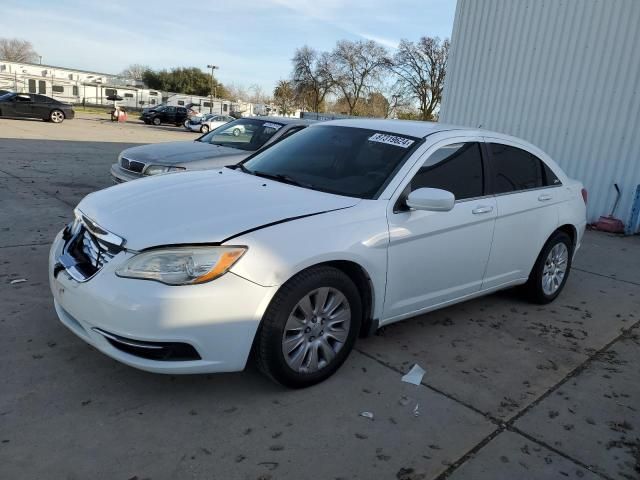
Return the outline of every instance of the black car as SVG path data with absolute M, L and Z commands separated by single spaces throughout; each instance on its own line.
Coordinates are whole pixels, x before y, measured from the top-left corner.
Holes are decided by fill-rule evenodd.
M 67 119 L 74 119 L 75 113 L 71 105 L 43 95 L 28 93 L 7 93 L 0 96 L 0 116 L 30 118 L 38 118 L 55 123 L 60 123 Z
M 160 125 L 163 123 L 169 123 L 177 126 L 181 126 L 187 117 L 187 110 L 185 107 L 167 106 L 160 106 L 142 113 L 141 119 L 147 124 Z

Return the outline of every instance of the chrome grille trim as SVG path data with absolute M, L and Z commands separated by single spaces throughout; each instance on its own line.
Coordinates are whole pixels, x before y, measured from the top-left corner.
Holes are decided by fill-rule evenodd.
M 144 162 L 129 159 L 125 157 L 121 157 L 120 164 L 123 169 L 137 173 L 142 173 L 146 165 Z
M 84 282 L 89 280 L 95 275 L 111 260 L 119 253 L 124 250 L 124 239 L 104 229 L 75 209 L 76 220 L 65 229 L 65 243 L 57 262 L 75 281 Z
M 82 249 L 95 267 L 99 270 L 115 256 L 115 254 L 110 252 L 109 246 L 101 242 L 96 238 L 91 235 L 85 230 L 82 235 Z

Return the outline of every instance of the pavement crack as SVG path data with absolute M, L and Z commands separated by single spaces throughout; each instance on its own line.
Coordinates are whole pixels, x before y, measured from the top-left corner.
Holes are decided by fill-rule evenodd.
M 49 192 L 37 187 L 32 183 L 24 181 L 22 177 L 17 176 L 11 173 L 4 170 L 0 169 L 0 173 L 3 173 L 12 178 L 26 185 L 28 185 L 32 188 L 64 204 L 74 209 L 75 205 L 64 200 Z
M 517 434 L 532 442 L 537 444 L 563 458 L 570 461 L 584 469 L 606 480 L 614 480 L 613 478 L 604 473 L 594 469 L 594 468 L 572 457 L 558 449 L 542 441 L 511 425 L 507 425 L 507 430 Z
M 50 240 L 49 242 L 40 242 L 23 244 L 5 245 L 0 246 L 0 249 L 5 248 L 27 247 L 30 246 L 44 246 L 49 245 L 51 244 Z
M 572 269 L 578 271 L 610 279 L 616 281 L 625 283 L 633 285 L 640 286 L 640 283 L 629 280 L 622 279 L 618 278 L 608 275 L 595 272 L 584 269 L 578 268 L 572 265 Z
M 445 392 L 431 385 L 422 382 L 421 385 L 436 393 L 445 397 L 465 407 L 482 416 L 498 427 L 504 427 L 505 423 L 499 419 L 486 412 L 484 412 L 476 407 Z M 355 351 L 385 367 L 401 375 L 406 373 L 395 367 L 384 362 L 372 355 L 357 348 L 354 348 Z

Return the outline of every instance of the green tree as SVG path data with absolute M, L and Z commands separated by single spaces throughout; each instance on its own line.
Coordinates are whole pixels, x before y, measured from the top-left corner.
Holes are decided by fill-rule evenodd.
M 219 98 L 227 97 L 227 93 L 223 85 L 214 77 L 212 86 L 210 75 L 195 67 L 187 68 L 174 68 L 170 70 L 165 69 L 157 71 L 149 69 L 142 74 L 142 81 L 150 88 L 171 92 L 202 96 L 210 96 L 212 89 Z
M 292 85 L 292 82 L 284 80 L 280 80 L 274 90 L 273 95 L 275 104 L 277 105 L 282 115 L 287 115 L 293 112 L 294 110 L 296 99 L 296 94 Z

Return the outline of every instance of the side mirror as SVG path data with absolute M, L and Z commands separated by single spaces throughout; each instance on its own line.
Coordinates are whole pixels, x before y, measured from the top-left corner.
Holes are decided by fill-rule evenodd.
M 433 188 L 420 188 L 411 192 L 406 199 L 407 206 L 415 210 L 438 211 L 442 212 L 449 211 L 454 207 L 455 201 L 455 197 L 453 193 L 445 190 Z

